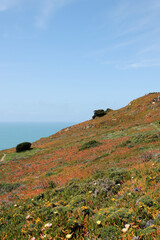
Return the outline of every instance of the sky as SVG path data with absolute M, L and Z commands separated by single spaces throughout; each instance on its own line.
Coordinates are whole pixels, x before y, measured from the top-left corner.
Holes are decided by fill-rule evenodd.
M 54 0 L 0 0 L 0 122 L 81 122 L 92 118 L 94 109 L 105 109 L 107 108 L 118 109 L 125 106 L 132 100 L 142 96 L 150 92 L 160 92 L 160 0 Z

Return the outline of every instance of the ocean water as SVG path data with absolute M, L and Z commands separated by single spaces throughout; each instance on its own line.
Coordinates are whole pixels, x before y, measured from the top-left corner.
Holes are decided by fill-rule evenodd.
M 43 137 L 47 137 L 57 132 L 62 129 L 73 125 L 77 123 L 69 122 L 64 122 L 54 123 L 56 122 L 50 123 L 41 123 L 37 122 L 39 123 L 0 123 L 0 150 L 16 147 L 16 145 L 22 142 L 33 142 Z

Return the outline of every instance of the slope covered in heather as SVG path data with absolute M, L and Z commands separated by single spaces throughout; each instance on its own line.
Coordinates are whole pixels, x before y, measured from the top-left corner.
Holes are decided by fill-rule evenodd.
M 159 100 L 160 93 L 153 93 L 137 99 L 128 104 L 127 106 L 118 110 L 110 111 L 104 116 L 90 120 L 63 130 L 47 138 L 43 138 L 32 144 L 33 150 L 20 153 L 16 153 L 15 149 L 5 150 L 0 152 L 0 157 L 6 154 L 3 160 L 0 164 L 0 189 L 1 207 L 0 216 L 1 222 L 0 235 L 2 239 L 30 239 L 34 237 L 37 239 L 64 239 L 68 238 L 77 239 L 131 239 L 137 235 L 140 239 L 159 239 L 160 205 L 160 123 L 160 98 Z

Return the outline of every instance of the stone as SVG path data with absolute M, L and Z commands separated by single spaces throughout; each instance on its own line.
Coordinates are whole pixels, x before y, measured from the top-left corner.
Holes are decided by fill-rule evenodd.
M 153 225 L 154 225 L 154 221 L 151 219 L 148 221 L 147 222 L 145 226 L 145 228 L 149 227 Z
M 138 205 L 141 199 L 139 197 L 136 202 L 136 205 Z
M 134 188 L 134 192 L 139 192 L 141 190 L 138 188 Z
M 122 199 L 123 197 L 123 195 L 118 195 L 118 199 Z

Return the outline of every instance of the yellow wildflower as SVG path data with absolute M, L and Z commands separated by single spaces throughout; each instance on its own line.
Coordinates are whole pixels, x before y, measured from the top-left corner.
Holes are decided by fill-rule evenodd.
M 36 224 L 42 220 L 39 218 L 36 219 Z
M 84 210 L 88 208 L 86 206 L 82 206 L 81 209 Z

